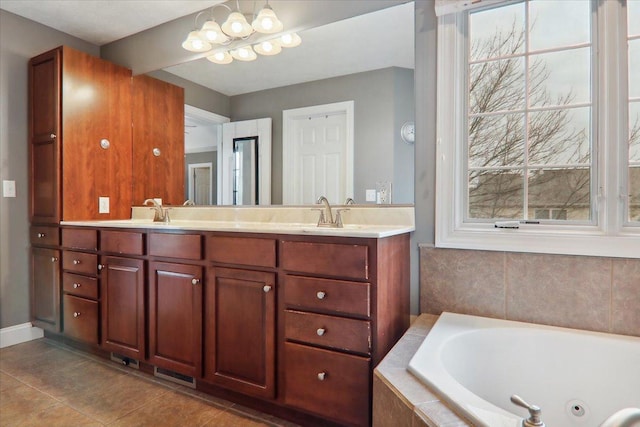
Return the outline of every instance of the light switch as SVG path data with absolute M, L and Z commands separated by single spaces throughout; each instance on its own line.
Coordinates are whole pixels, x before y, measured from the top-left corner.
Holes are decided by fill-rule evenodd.
M 366 192 L 366 198 L 365 200 L 369 202 L 375 202 L 376 200 L 376 190 L 374 189 L 367 189 Z
M 109 197 L 99 197 L 99 213 L 105 214 L 109 213 L 110 209 L 109 202 Z
M 3 180 L 3 197 L 16 197 L 16 192 L 15 181 L 13 180 Z

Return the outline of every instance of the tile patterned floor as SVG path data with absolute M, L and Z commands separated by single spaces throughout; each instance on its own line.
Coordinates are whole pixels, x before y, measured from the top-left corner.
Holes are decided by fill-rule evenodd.
M 261 426 L 284 427 L 296 427 L 296 425 L 161 379 L 116 364 L 103 359 L 82 353 L 47 339 L 41 339 L 0 349 L 0 426 L 45 426 L 50 427 L 65 426 L 185 426 L 256 427 Z

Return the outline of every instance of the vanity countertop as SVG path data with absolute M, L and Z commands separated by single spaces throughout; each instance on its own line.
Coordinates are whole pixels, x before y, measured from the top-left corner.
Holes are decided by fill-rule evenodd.
M 153 221 L 153 211 L 148 207 L 132 207 L 132 219 L 112 220 L 63 221 L 61 225 L 96 227 L 150 229 L 148 230 L 184 230 L 261 233 L 353 237 L 368 238 L 383 238 L 415 231 L 414 206 L 352 206 L 341 206 L 337 209 L 347 209 L 342 212 L 344 228 L 316 227 L 319 206 L 288 207 L 274 206 L 260 207 L 169 207 L 171 221 L 167 223 Z

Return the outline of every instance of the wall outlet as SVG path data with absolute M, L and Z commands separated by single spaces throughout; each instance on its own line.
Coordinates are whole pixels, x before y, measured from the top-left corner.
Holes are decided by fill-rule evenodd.
M 99 197 L 99 211 L 98 213 L 104 214 L 108 214 L 110 210 L 109 199 L 109 197 Z
M 15 181 L 13 180 L 3 180 L 3 197 L 16 197 L 16 192 Z
M 391 182 L 386 181 L 376 182 L 377 192 L 377 197 L 376 202 L 379 204 L 391 204 Z
M 368 202 L 375 202 L 376 200 L 376 190 L 374 189 L 367 189 L 366 192 L 366 196 L 365 200 Z

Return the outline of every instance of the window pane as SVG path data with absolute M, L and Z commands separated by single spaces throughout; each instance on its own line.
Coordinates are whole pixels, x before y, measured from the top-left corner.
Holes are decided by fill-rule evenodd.
M 528 147 L 529 155 L 529 163 L 535 165 L 555 165 L 578 164 L 588 164 L 590 160 L 590 144 L 591 136 L 590 125 L 591 107 L 569 109 L 558 109 L 531 113 L 529 117 Z
M 488 219 L 496 218 L 513 219 L 523 219 L 523 175 L 521 170 L 493 171 L 483 171 L 471 170 L 469 174 L 469 210 L 468 215 L 470 219 L 479 219 L 483 218 Z
M 566 169 L 539 169 L 531 171 L 529 178 L 528 210 L 529 218 L 542 218 L 541 211 L 549 211 L 547 218 L 559 220 L 590 220 L 590 172 L 588 168 L 568 168 Z
M 470 57 L 472 61 L 509 55 L 523 52 L 524 40 L 524 3 L 522 3 L 471 13 L 469 17 L 469 26 L 471 45 Z
M 640 221 L 640 166 L 634 166 L 629 168 L 629 195 L 630 193 L 629 202 L 629 221 Z
M 628 60 L 629 64 L 629 98 L 640 98 L 640 38 L 635 40 L 629 40 L 629 56 Z
M 587 103 L 591 101 L 591 49 L 587 47 L 543 54 L 531 55 L 529 65 L 529 87 L 530 105 L 534 107 L 557 105 L 565 105 L 579 103 Z
M 537 0 L 529 2 L 529 23 L 530 35 L 529 46 L 530 51 L 560 47 L 590 42 L 590 24 L 591 2 L 586 0 L 560 1 Z
M 524 114 L 507 114 L 509 115 L 486 116 L 475 116 L 469 118 L 469 167 L 493 167 L 522 165 L 524 160 Z
M 640 0 L 627 0 L 627 6 L 628 28 L 628 32 L 629 36 L 635 36 L 640 35 Z
M 640 101 L 636 102 L 629 103 L 629 162 L 640 162 Z
M 471 114 L 519 109 L 523 109 L 525 104 L 524 84 L 524 58 L 509 58 L 511 59 L 484 62 L 470 66 L 469 88 L 470 92 L 469 106 Z

